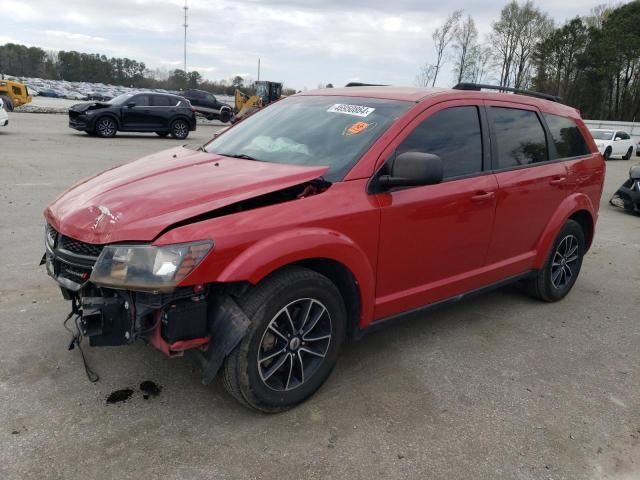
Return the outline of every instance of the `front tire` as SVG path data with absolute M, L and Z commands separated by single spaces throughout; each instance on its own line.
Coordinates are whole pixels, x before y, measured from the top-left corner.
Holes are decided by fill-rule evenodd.
M 117 131 L 117 126 L 116 122 L 111 116 L 106 116 L 96 119 L 95 126 L 94 130 L 96 135 L 103 138 L 110 138 L 114 137 Z
M 176 139 L 182 140 L 187 138 L 189 134 L 189 126 L 186 120 L 181 119 L 177 119 L 172 122 L 170 129 L 171 136 Z
M 607 147 L 603 155 L 605 161 L 609 160 L 612 152 L 612 149 L 609 147 Z
M 223 383 L 228 392 L 243 404 L 264 412 L 276 412 L 286 410 L 302 402 L 314 393 L 325 381 L 335 365 L 339 351 L 346 336 L 346 309 L 339 291 L 329 279 L 311 270 L 299 267 L 290 267 L 270 276 L 239 300 L 239 304 L 251 321 L 247 334 L 226 360 L 222 370 Z
M 530 279 L 526 284 L 528 292 L 533 297 L 546 302 L 555 302 L 565 297 L 573 287 L 579 275 L 585 250 L 585 238 L 581 225 L 572 220 L 568 220 L 556 238 L 549 253 L 545 264 L 535 277 Z
M 631 157 L 633 153 L 633 147 L 630 147 L 627 152 L 622 158 L 624 160 L 629 160 Z

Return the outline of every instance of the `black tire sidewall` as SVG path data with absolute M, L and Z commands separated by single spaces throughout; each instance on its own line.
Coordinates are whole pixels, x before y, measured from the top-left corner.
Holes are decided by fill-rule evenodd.
M 223 123 L 227 123 L 230 121 L 231 115 L 229 111 L 228 110 L 224 110 L 220 113 L 219 120 Z
M 611 151 L 612 151 L 610 147 L 607 147 L 604 152 L 603 156 L 605 160 L 609 160 L 611 155 Z
M 569 220 L 564 226 L 556 238 L 552 247 L 544 269 L 544 286 L 548 297 L 554 301 L 564 298 L 572 289 L 576 282 L 580 272 L 585 252 L 585 242 L 584 233 L 580 225 L 576 221 Z M 578 242 L 578 262 L 573 276 L 569 283 L 560 289 L 556 288 L 553 284 L 551 278 L 551 268 L 554 256 L 559 244 L 567 235 L 572 235 L 576 237 Z
M 239 361 L 240 374 L 248 380 L 249 391 L 243 392 L 251 403 L 266 406 L 270 408 L 286 408 L 301 402 L 313 394 L 324 382 L 331 372 L 337 360 L 338 353 L 346 335 L 346 310 L 339 292 L 328 279 L 319 279 L 313 278 L 305 279 L 293 285 L 280 289 L 259 308 L 251 318 L 252 322 L 248 333 L 240 346 L 241 354 Z M 323 303 L 328 310 L 332 321 L 332 337 L 328 352 L 323 362 L 315 372 L 313 377 L 297 388 L 287 392 L 276 391 L 265 385 L 259 375 L 257 367 L 257 358 L 259 346 L 264 332 L 275 314 L 286 305 L 300 298 L 313 298 Z

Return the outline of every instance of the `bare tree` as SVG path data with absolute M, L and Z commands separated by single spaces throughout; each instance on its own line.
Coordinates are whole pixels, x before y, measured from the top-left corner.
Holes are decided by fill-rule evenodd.
M 463 80 L 475 83 L 485 83 L 492 72 L 492 49 L 485 45 L 475 45 L 471 50 L 468 57 L 468 61 Z
M 456 56 L 454 67 L 454 71 L 457 75 L 458 84 L 468 78 L 468 72 L 474 49 L 477 45 L 478 32 L 472 17 L 468 15 L 465 21 L 460 23 L 455 30 L 453 37 L 453 47 L 456 51 Z
M 435 74 L 435 66 L 431 64 L 426 64 L 421 67 L 419 72 L 416 76 L 414 83 L 417 87 L 428 87 L 432 81 Z
M 503 8 L 499 21 L 493 23 L 493 31 L 489 38 L 493 48 L 494 54 L 500 67 L 500 86 L 513 86 L 518 88 L 526 86 L 530 82 L 532 57 L 533 52 L 537 43 L 551 32 L 553 28 L 553 22 L 548 16 L 535 7 L 531 1 L 527 0 L 522 6 L 513 0 Z
M 441 68 L 441 67 L 445 60 L 445 56 L 447 48 L 452 40 L 463 12 L 462 10 L 457 10 L 448 16 L 444 23 L 433 32 L 432 37 L 434 42 L 434 46 L 436 54 L 436 61 L 434 65 L 435 70 L 433 75 L 432 86 L 434 86 Z

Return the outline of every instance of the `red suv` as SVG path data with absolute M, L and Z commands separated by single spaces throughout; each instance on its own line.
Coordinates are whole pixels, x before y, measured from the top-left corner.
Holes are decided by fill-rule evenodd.
M 356 87 L 308 92 L 282 100 L 231 128 L 196 150 L 180 146 L 102 173 L 67 190 L 46 209 L 45 263 L 77 315 L 78 336 L 88 336 L 91 345 L 122 345 L 143 339 L 170 357 L 189 350 L 201 357 L 205 384 L 220 374 L 229 393 L 248 406 L 271 412 L 289 408 L 313 394 L 330 374 L 344 341 L 411 312 L 421 311 L 516 281 L 522 281 L 533 295 L 544 301 L 558 301 L 572 289 L 593 238 L 605 170 L 604 161 L 576 110 L 527 91 L 526 95 L 488 92 L 464 84 L 460 89 L 426 89 L 383 87 Z

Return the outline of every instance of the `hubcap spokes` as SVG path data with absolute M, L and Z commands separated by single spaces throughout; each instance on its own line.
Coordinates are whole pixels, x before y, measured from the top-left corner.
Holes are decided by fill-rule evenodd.
M 576 272 L 577 263 L 579 258 L 578 253 L 578 242 L 576 237 L 572 235 L 566 235 L 559 243 L 554 254 L 551 267 L 551 277 L 552 285 L 557 289 L 563 289 L 572 279 Z
M 106 135 L 110 135 L 113 131 L 115 127 L 115 126 L 112 121 L 108 120 L 104 120 L 99 123 L 98 128 L 102 133 Z
M 328 351 L 332 334 L 332 324 L 328 309 L 316 299 L 304 298 L 293 301 L 282 309 L 273 317 L 263 335 L 258 350 L 258 371 L 262 380 L 266 386 L 277 391 L 289 391 L 295 389 L 312 377 L 322 363 Z
M 182 138 L 187 135 L 185 134 L 187 133 L 187 129 L 186 125 L 182 122 L 178 122 L 175 126 L 175 131 L 177 137 Z

